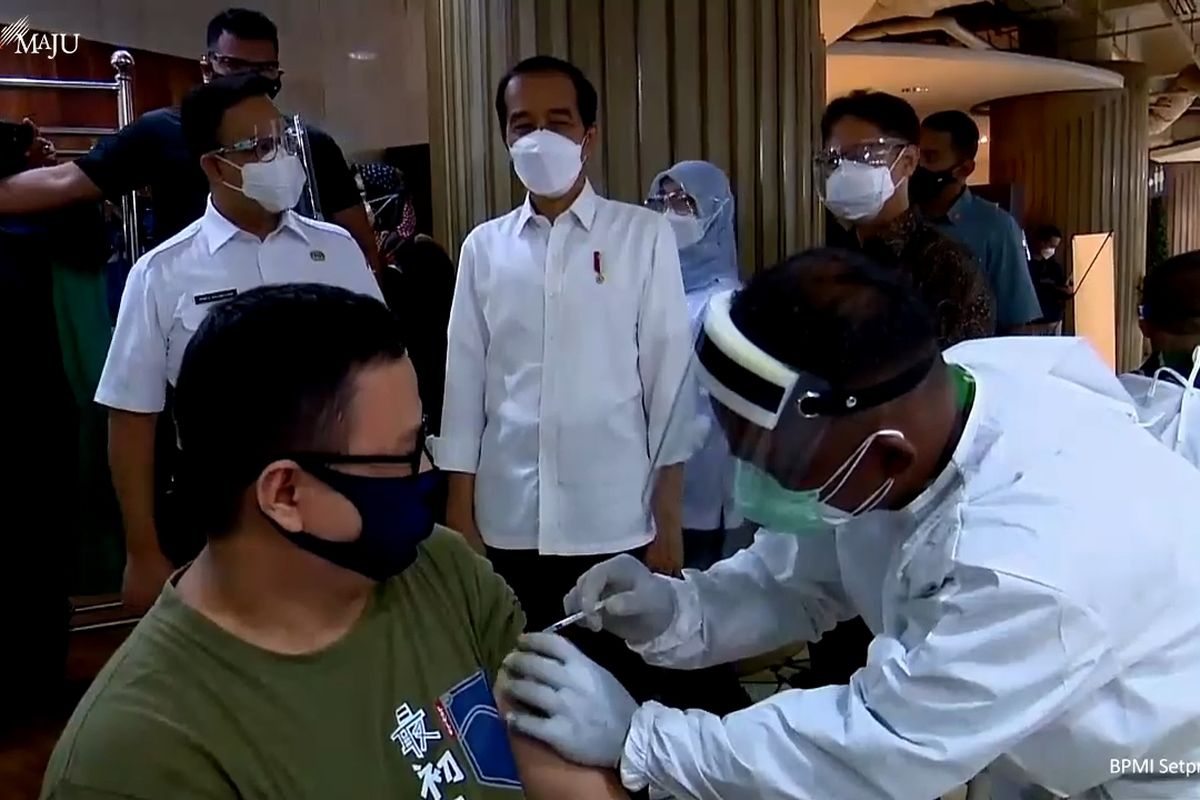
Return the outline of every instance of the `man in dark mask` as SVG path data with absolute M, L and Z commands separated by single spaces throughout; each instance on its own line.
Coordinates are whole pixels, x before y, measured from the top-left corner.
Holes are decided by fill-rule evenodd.
M 1028 268 L 1028 254 L 1021 228 L 1010 214 L 996 205 L 973 194 L 966 184 L 976 167 L 975 159 L 980 143 L 979 129 L 969 115 L 959 111 L 944 111 L 929 116 L 922 123 L 920 134 L 920 163 L 910 180 L 910 196 L 928 222 L 942 232 L 956 239 L 969 248 L 979 262 L 996 298 L 997 329 L 999 333 L 1034 333 L 1031 324 L 1040 318 L 1041 310 Z
M 43 798 L 104 797 L 315 800 L 327 798 L 516 798 L 624 798 L 614 772 L 570 766 L 538 744 L 508 734 L 490 687 L 526 621 L 511 591 L 459 535 L 433 524 L 436 470 L 428 455 L 417 382 L 396 316 L 377 300 L 327 285 L 293 284 L 254 288 L 211 310 L 186 348 L 178 382 L 175 409 L 182 459 L 180 484 L 184 506 L 208 543 L 196 560 L 172 576 L 159 598 L 80 703 L 47 769 Z
M 149 188 L 154 208 L 153 244 L 163 242 L 203 214 L 209 185 L 184 141 L 178 108 L 161 108 L 146 113 L 114 135 L 102 139 L 91 151 L 73 162 L 37 169 L 0 181 L 0 214 L 20 214 L 49 210 L 83 200 L 116 199 L 132 191 Z M 275 23 L 258 11 L 230 8 L 215 16 L 208 25 L 205 51 L 199 62 L 205 82 L 214 76 L 245 72 L 257 72 L 273 82 L 276 95 L 283 84 Z M 374 236 L 349 169 L 337 143 L 322 131 L 309 127 L 308 137 L 311 148 L 312 180 L 317 189 L 319 209 L 324 218 L 346 229 L 356 240 L 373 269 L 378 270 L 379 262 Z

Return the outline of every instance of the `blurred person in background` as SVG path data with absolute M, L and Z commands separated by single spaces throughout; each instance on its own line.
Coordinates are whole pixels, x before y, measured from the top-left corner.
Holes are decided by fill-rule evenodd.
M 975 170 L 980 138 L 979 128 L 967 113 L 947 110 L 927 117 L 920 127 L 920 163 L 912 176 L 910 190 L 912 202 L 918 205 L 926 220 L 940 231 L 962 243 L 974 254 L 995 296 L 997 329 L 1001 333 L 1030 333 L 1037 331 L 1029 326 L 1042 315 L 1028 268 L 1028 254 L 1023 233 L 1016 221 L 1007 211 L 971 192 L 966 183 Z
M 1143 282 L 1139 326 L 1151 345 L 1151 355 L 1135 372 L 1121 376 L 1121 381 L 1138 404 L 1140 419 L 1153 435 L 1192 464 L 1200 468 L 1200 251 L 1193 251 L 1168 259 L 1146 276 Z
M 0 499 L 11 518 L 0 551 L 0 624 L 4 632 L 4 658 L 0 659 L 0 732 L 39 712 L 56 713 L 55 696 L 65 676 L 73 558 L 79 547 L 72 535 L 83 508 L 80 436 L 93 409 L 89 401 L 75 403 L 74 370 L 69 370 L 64 348 L 70 349 L 70 320 L 64 318 L 63 279 L 77 273 L 81 281 L 101 281 L 108 251 L 99 210 L 94 203 L 69 209 L 32 215 L 0 214 L 0 352 L 8 381 L 0 397 L 0 418 L 5 422 L 4 449 L 10 464 L 0 484 Z M 55 148 L 29 122 L 0 121 L 0 179 L 56 164 Z M 99 330 L 87 331 L 102 349 L 111 328 L 103 318 Z M 106 317 L 102 293 L 95 297 L 101 317 Z M 95 445 L 103 453 L 102 437 Z M 99 514 L 92 522 L 100 529 Z
M 447 333 L 455 281 L 454 266 L 447 252 L 430 237 L 418 232 L 418 222 L 411 195 L 401 170 L 390 164 L 375 162 L 357 165 L 357 176 L 385 268 L 379 274 L 385 301 L 397 314 L 405 327 L 410 356 L 416 369 L 428 430 L 433 435 L 440 433 L 447 353 Z
M 994 298 L 975 259 L 962 245 L 931 227 L 910 206 L 907 185 L 918 165 L 919 117 L 904 99 L 880 92 L 858 91 L 829 103 L 821 122 L 824 150 L 817 160 L 818 186 L 827 209 L 855 236 L 842 242 L 862 251 L 880 263 L 902 269 L 935 316 L 939 343 L 945 348 L 966 339 L 990 336 L 995 333 Z
M 1030 276 L 1033 280 L 1042 314 L 1037 323 L 1040 333 L 1048 335 L 1061 335 L 1066 307 L 1072 296 L 1072 289 L 1064 267 L 1058 256 L 1063 237 L 1061 231 L 1053 225 L 1043 225 L 1036 230 L 1032 239 L 1031 254 L 1029 265 Z

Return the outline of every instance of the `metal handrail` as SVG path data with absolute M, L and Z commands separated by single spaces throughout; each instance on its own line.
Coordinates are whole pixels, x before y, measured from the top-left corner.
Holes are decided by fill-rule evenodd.
M 118 132 L 117 128 L 81 126 L 39 126 L 40 133 L 51 135 L 69 135 L 92 136 L 100 136 L 113 134 Z
M 107 82 L 99 81 L 73 80 L 19 77 L 15 76 L 0 77 L 0 87 L 20 89 L 35 89 L 40 88 L 60 90 L 68 89 L 87 90 L 94 91 L 99 90 L 120 91 L 120 85 L 118 81 Z

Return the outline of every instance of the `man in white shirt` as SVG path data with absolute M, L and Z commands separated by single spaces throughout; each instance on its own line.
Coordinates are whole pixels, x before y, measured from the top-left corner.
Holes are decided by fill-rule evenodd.
M 519 63 L 499 82 L 495 107 L 517 174 L 530 193 L 521 207 L 477 227 L 463 244 L 450 323 L 445 398 L 437 461 L 449 475 L 448 524 L 487 554 L 518 596 L 532 630 L 545 627 L 563 616 L 562 596 L 586 569 L 616 553 L 630 552 L 658 571 L 675 574 L 682 566 L 681 510 L 683 449 L 656 462 L 669 465 L 652 476 L 650 467 L 664 440 L 672 392 L 683 380 L 692 344 L 675 240 L 666 220 L 652 211 L 597 196 L 582 169 L 597 140 L 597 92 L 578 68 L 558 59 L 540 56 Z M 570 632 L 584 648 L 617 672 L 634 693 L 655 694 L 660 683 L 618 640 L 579 629 Z
M 109 354 L 95 400 L 110 409 L 110 463 L 126 529 L 127 558 L 122 595 L 127 608 L 143 611 L 155 598 L 175 564 L 192 559 L 203 543 L 202 537 L 188 537 L 169 523 L 161 547 L 158 526 L 164 522 L 162 507 L 156 519 L 157 460 L 173 450 L 171 438 L 156 430 L 170 388 L 176 380 L 185 347 L 211 307 L 259 285 L 317 281 L 383 299 L 360 249 L 345 231 L 333 225 L 305 219 L 289 210 L 299 199 L 306 177 L 295 151 L 295 139 L 269 98 L 272 83 L 259 75 L 247 74 L 218 78 L 190 92 L 181 109 L 184 134 L 210 183 L 211 195 L 204 215 L 137 261 L 128 279 Z

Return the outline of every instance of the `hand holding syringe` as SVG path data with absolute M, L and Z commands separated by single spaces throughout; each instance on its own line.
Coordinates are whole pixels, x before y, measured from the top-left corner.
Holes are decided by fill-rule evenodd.
M 564 629 L 581 621 L 586 617 L 597 614 L 604 608 L 606 601 L 602 601 L 588 610 L 582 610 L 572 614 L 546 628 L 543 632 L 553 634 L 558 633 Z

